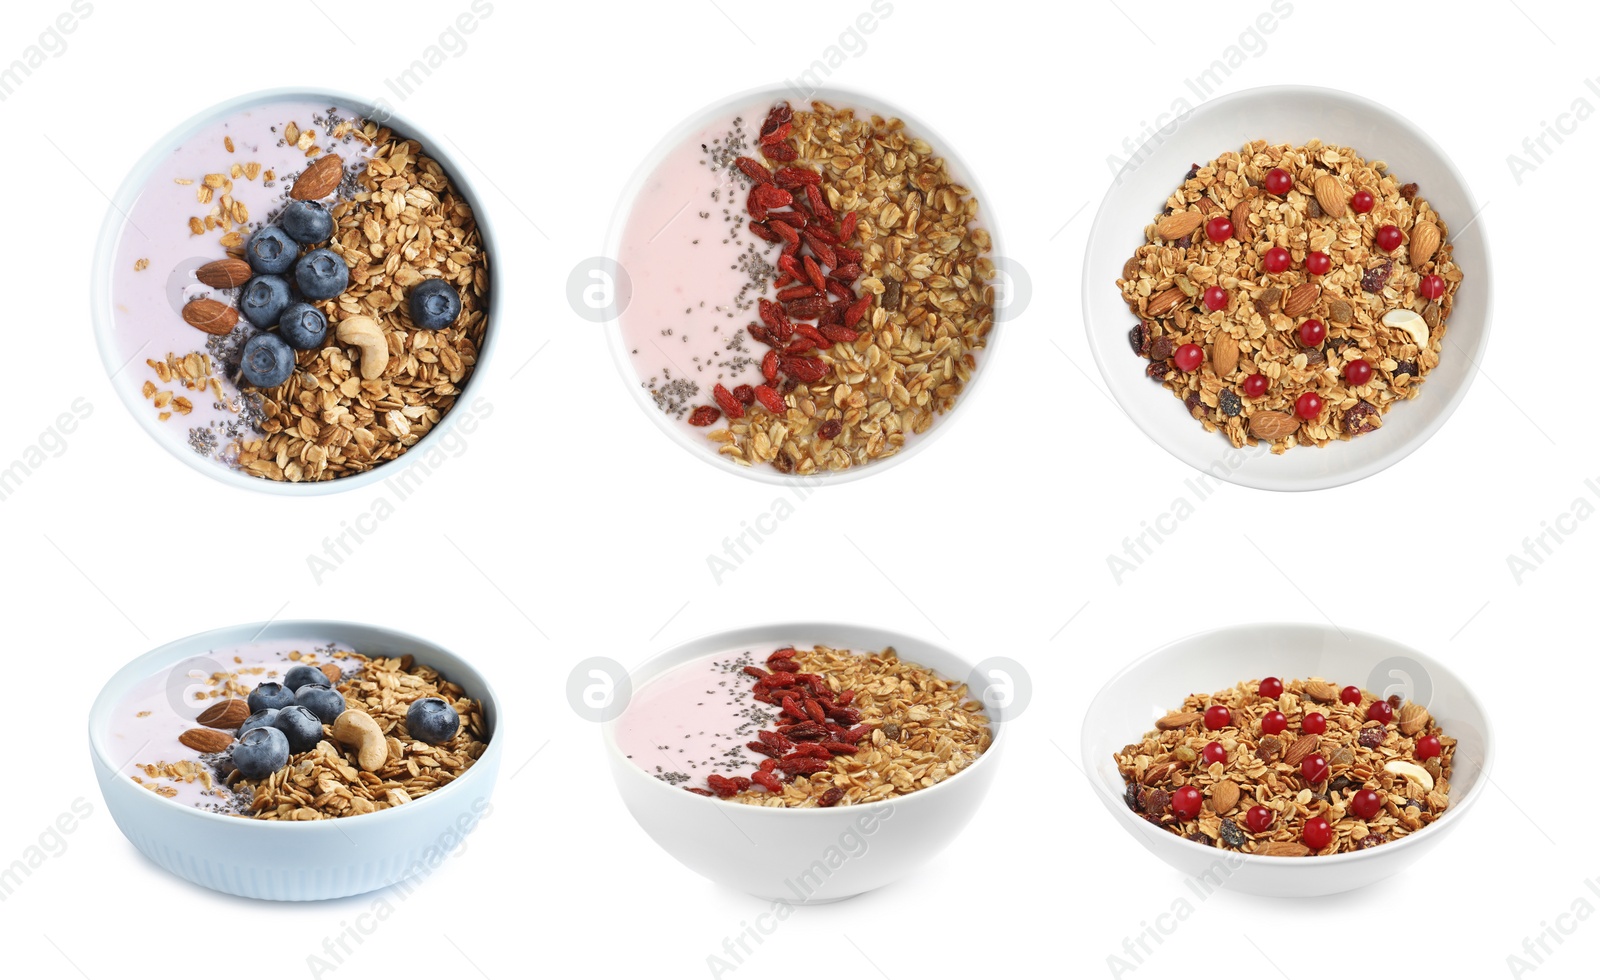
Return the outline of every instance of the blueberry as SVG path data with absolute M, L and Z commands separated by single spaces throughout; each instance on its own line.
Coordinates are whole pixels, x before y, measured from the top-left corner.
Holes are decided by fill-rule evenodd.
M 448 326 L 455 322 L 461 311 L 461 301 L 454 287 L 441 279 L 433 278 L 420 283 L 411 290 L 409 298 L 409 307 L 413 327 L 432 330 Z
M 264 708 L 253 712 L 241 725 L 235 734 L 240 735 L 254 728 L 273 727 L 279 708 Z
M 343 292 L 349 283 L 349 269 L 342 257 L 329 249 L 318 248 L 301 257 L 295 267 L 295 279 L 302 293 L 308 298 L 315 300 L 331 299 Z
M 332 688 L 332 683 L 326 674 L 316 667 L 304 664 L 298 664 L 288 670 L 284 679 L 284 686 L 297 693 L 303 688 L 309 685 L 327 688 Z
M 432 744 L 442 744 L 453 738 L 460 728 L 460 719 L 455 709 L 441 698 L 427 697 L 415 701 L 409 706 L 406 717 L 406 727 L 411 737 Z
M 292 299 L 289 284 L 285 279 L 275 275 L 260 275 L 249 280 L 242 289 L 239 299 L 239 311 L 253 325 L 264 328 L 276 324 Z
M 295 368 L 295 353 L 277 334 L 261 333 L 250 338 L 242 348 L 240 369 L 245 381 L 258 388 L 271 388 L 282 384 L 289 379 Z
M 267 681 L 259 684 L 247 697 L 247 704 L 252 712 L 261 712 L 267 709 L 281 709 L 294 703 L 294 694 L 283 685 L 277 682 Z
M 308 685 L 296 692 L 296 704 L 310 710 L 323 722 L 331 724 L 346 710 L 346 701 L 339 692 L 330 688 Z
M 247 262 L 256 273 L 279 274 L 288 271 L 294 264 L 299 255 L 299 246 L 283 229 L 276 226 L 266 226 L 254 233 L 246 244 L 245 250 Z
M 290 200 L 279 216 L 278 221 L 284 231 L 297 242 L 303 244 L 316 244 L 329 240 L 335 226 L 331 215 L 320 202 L 305 200 Z
M 325 316 L 319 309 L 307 303 L 293 303 L 284 310 L 278 322 L 279 334 L 291 347 L 301 350 L 319 349 L 326 339 L 328 323 Z
M 264 727 L 250 730 L 240 737 L 232 751 L 233 764 L 245 778 L 262 779 L 281 769 L 287 764 L 290 752 L 289 741 L 282 731 L 273 727 Z
M 322 721 L 310 708 L 296 704 L 281 709 L 274 721 L 274 727 L 285 734 L 291 751 L 297 753 L 308 751 L 316 746 L 323 737 Z

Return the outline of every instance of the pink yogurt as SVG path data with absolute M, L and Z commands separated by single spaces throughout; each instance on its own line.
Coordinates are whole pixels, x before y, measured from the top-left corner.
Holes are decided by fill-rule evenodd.
M 743 672 L 744 665 L 761 665 L 753 651 L 742 649 L 715 654 L 674 668 L 644 684 L 634 695 L 617 724 L 616 737 L 619 749 L 642 769 L 671 785 L 703 785 L 707 775 L 748 775 L 764 757 L 746 749 L 744 744 L 757 738 L 757 731 L 773 727 L 777 719 L 776 709 L 752 697 L 755 678 Z

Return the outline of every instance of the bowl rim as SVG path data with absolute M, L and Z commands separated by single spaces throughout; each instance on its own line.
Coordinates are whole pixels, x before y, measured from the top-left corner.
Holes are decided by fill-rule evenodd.
M 841 484 L 863 479 L 920 454 L 926 445 L 964 413 L 959 410 L 971 398 L 994 355 L 998 339 L 1014 315 L 1009 303 L 994 310 L 991 327 L 958 403 L 894 455 L 840 470 L 827 470 L 803 476 L 783 474 L 766 465 L 744 465 L 728 462 L 715 453 L 700 452 L 648 398 L 639 383 L 639 374 L 628 360 L 618 313 L 601 322 L 612 359 L 632 400 L 673 443 L 720 471 L 731 472 L 760 483 L 779 486 Z M 606 233 L 604 258 L 620 266 L 620 248 L 632 209 L 655 167 L 690 134 L 725 112 L 768 98 L 792 102 L 799 101 L 793 83 L 775 82 L 750 88 L 705 105 L 675 122 L 643 156 L 622 187 Z M 852 87 L 828 84 L 811 89 L 803 101 L 821 101 L 902 121 L 908 133 L 933 145 L 949 170 L 979 203 L 982 228 L 988 232 L 992 246 L 986 254 L 992 261 L 1008 258 L 992 201 L 965 161 L 940 132 L 892 102 Z
M 190 468 L 226 485 L 281 496 L 322 496 L 371 485 L 394 476 L 415 460 L 412 455 L 431 446 L 457 419 L 456 409 L 482 393 L 484 372 L 498 346 L 503 287 L 494 268 L 501 252 L 483 196 L 467 175 L 463 162 L 447 143 L 393 107 L 328 86 L 266 87 L 205 106 L 164 132 L 135 161 L 109 200 L 98 234 L 89 271 L 90 321 L 106 379 L 134 420 L 157 445 Z M 277 101 L 294 100 L 323 101 L 356 112 L 423 144 L 427 154 L 438 161 L 473 211 L 484 251 L 489 255 L 491 282 L 483 338 L 473 371 L 459 389 L 456 403 L 433 428 L 404 453 L 361 473 L 324 481 L 293 483 L 252 476 L 218 461 L 185 451 L 161 437 L 165 431 L 130 388 L 114 379 L 133 362 L 118 363 L 111 286 L 114 264 L 127 212 L 151 178 L 154 169 L 178 143 L 229 114 Z
M 1441 146 L 1417 124 L 1379 102 L 1342 89 L 1304 85 L 1272 85 L 1254 87 L 1206 101 L 1193 108 L 1178 127 L 1204 126 L 1207 115 L 1234 102 L 1256 99 L 1319 99 L 1342 102 L 1383 117 L 1403 130 L 1429 155 L 1433 156 L 1460 189 L 1473 214 L 1467 220 L 1482 244 L 1481 268 L 1474 274 L 1483 284 L 1482 328 L 1478 343 L 1470 350 L 1451 341 L 1457 355 L 1468 362 L 1460 384 L 1445 394 L 1435 418 L 1411 436 L 1361 465 L 1343 467 L 1327 474 L 1299 477 L 1273 475 L 1263 478 L 1240 469 L 1230 470 L 1217 478 L 1252 489 L 1282 492 L 1300 492 L 1325 489 L 1358 482 L 1401 462 L 1434 437 L 1460 406 L 1478 376 L 1492 330 L 1495 288 L 1490 240 L 1483 218 L 1483 209 L 1465 176 Z M 1203 461 L 1126 409 L 1125 392 L 1112 381 L 1117 369 L 1110 360 L 1109 335 L 1103 339 L 1096 323 L 1094 297 L 1099 287 L 1093 279 L 1092 262 L 1096 241 L 1109 235 L 1111 218 L 1107 210 L 1125 175 L 1141 166 L 1171 138 L 1158 132 L 1140 146 L 1113 178 L 1099 205 L 1088 236 L 1080 286 L 1084 325 L 1090 351 L 1111 393 L 1126 417 L 1151 441 L 1184 464 L 1215 477 Z M 1296 447 L 1326 451 L 1339 446 Z M 1227 442 L 1216 447 L 1221 454 Z
M 893 628 L 842 620 L 819 620 L 770 623 L 751 622 L 741 626 L 700 633 L 654 652 L 629 673 L 630 680 L 640 677 L 633 685 L 636 692 L 672 668 L 692 662 L 694 658 L 666 665 L 688 647 L 716 642 L 736 646 L 746 642 L 734 638 L 747 635 L 782 636 L 827 635 L 831 630 L 847 634 L 852 631 L 880 632 L 895 637 L 897 642 L 936 649 L 972 671 L 976 664 L 945 646 Z M 663 801 L 677 798 L 684 790 L 659 781 L 622 753 L 616 739 L 616 729 L 626 714 L 626 709 L 601 724 L 602 738 L 613 771 L 626 768 L 638 780 L 654 788 L 645 791 L 657 793 Z M 735 803 L 720 798 L 691 795 L 701 802 L 732 808 L 737 812 L 761 815 L 752 819 L 815 819 L 853 811 L 864 804 L 833 808 L 811 807 L 766 807 Z M 995 757 L 1012 723 L 1003 717 L 995 718 L 990 708 L 991 744 L 972 764 L 932 786 L 883 801 L 898 807 L 912 800 L 940 791 Z M 922 666 L 919 662 L 906 657 L 906 661 Z
M 1481 719 L 1484 750 L 1479 776 L 1459 801 L 1453 802 L 1437 821 L 1396 841 L 1365 850 L 1307 857 L 1252 854 L 1228 850 L 1228 859 L 1268 867 L 1296 867 L 1319 868 L 1356 862 L 1387 859 L 1422 838 L 1426 845 L 1461 820 L 1491 781 L 1496 747 L 1492 720 L 1481 699 L 1462 677 L 1438 660 L 1400 641 L 1369 631 L 1302 621 L 1275 620 L 1243 622 L 1195 631 L 1162 644 L 1126 664 L 1101 686 L 1085 710 L 1080 739 L 1080 754 L 1090 742 L 1091 723 L 1100 702 L 1111 690 L 1149 662 L 1203 638 L 1254 630 L 1311 630 L 1327 635 L 1337 632 L 1355 642 L 1375 641 L 1404 651 L 1430 673 L 1436 672 L 1456 682 Z M 1140 833 L 1148 840 L 1168 839 L 1197 855 L 1218 853 L 1214 846 L 1205 846 L 1135 818 L 1119 796 L 1113 797 L 1096 777 L 1087 761 L 1081 770 L 1098 797 L 1116 815 L 1115 819 L 1131 834 Z
M 183 815 L 230 826 L 262 828 L 257 832 L 272 834 L 316 832 L 313 828 L 334 826 L 341 834 L 353 819 L 363 821 L 359 826 L 377 828 L 439 807 L 437 799 L 450 792 L 465 782 L 487 780 L 479 797 L 491 796 L 494 783 L 492 773 L 503 751 L 505 713 L 489 678 L 475 665 L 450 648 L 395 628 L 350 620 L 322 619 L 282 619 L 217 627 L 169 641 L 135 657 L 111 673 L 92 702 L 88 716 L 88 739 L 92 761 L 116 779 L 123 775 L 123 764 L 113 764 L 101 730 L 116 702 L 111 690 L 126 674 L 135 674 L 134 682 L 178 658 L 194 655 L 212 640 L 246 630 L 259 630 L 258 639 L 278 631 L 299 631 L 313 635 L 351 629 L 377 632 L 400 644 L 440 650 L 455 657 L 480 675 L 482 690 L 474 696 L 494 718 L 493 728 L 485 753 L 465 773 L 437 791 L 415 799 L 406 806 L 326 820 L 304 821 L 262 820 L 207 811 L 148 792 L 134 798 L 150 797 L 156 804 L 174 808 L 168 812 L 182 820 Z M 477 775 L 481 770 L 492 775 Z

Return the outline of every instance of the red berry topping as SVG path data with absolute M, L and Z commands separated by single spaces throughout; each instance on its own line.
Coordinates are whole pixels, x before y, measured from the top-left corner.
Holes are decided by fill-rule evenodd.
M 1278 274 L 1286 271 L 1290 268 L 1292 261 L 1290 254 L 1286 249 L 1279 247 L 1273 247 L 1266 252 L 1263 258 L 1263 269 L 1270 274 Z
M 1383 808 L 1383 797 L 1375 791 L 1368 789 L 1362 789 L 1355 794 L 1351 802 L 1351 808 L 1362 820 L 1369 820 L 1379 813 Z
M 1205 226 L 1205 231 L 1208 239 L 1213 242 L 1220 243 L 1228 240 L 1233 236 L 1234 228 L 1230 219 L 1225 216 L 1217 216 L 1208 220 Z
M 1313 851 L 1319 851 L 1328 846 L 1334 836 L 1331 826 L 1327 820 L 1320 817 L 1313 817 L 1306 821 L 1302 831 L 1302 842 Z
M 1347 383 L 1353 386 L 1361 386 L 1366 384 L 1372 379 L 1373 369 L 1370 363 L 1362 358 L 1345 365 L 1344 376 Z
M 1357 213 L 1362 214 L 1369 213 L 1373 208 L 1375 204 L 1374 196 L 1369 192 L 1364 190 L 1358 190 L 1352 196 L 1350 202 L 1351 209 Z
M 1173 792 L 1170 803 L 1172 812 L 1179 817 L 1186 820 L 1195 818 L 1199 814 L 1202 804 L 1202 796 L 1198 789 L 1191 786 L 1183 786 Z
M 1309 252 L 1305 260 L 1305 267 L 1310 274 L 1319 276 L 1326 275 L 1331 269 L 1331 259 L 1326 253 L 1318 251 Z
M 1280 697 L 1283 692 L 1283 685 L 1280 679 L 1275 677 L 1269 677 L 1262 680 L 1258 686 L 1258 696 L 1274 699 Z
M 1306 734 L 1323 734 L 1326 730 L 1327 725 L 1325 716 L 1318 712 L 1311 712 L 1302 718 L 1301 731 Z
M 1297 332 L 1302 345 L 1309 348 L 1317 347 L 1322 344 L 1326 337 L 1327 332 L 1325 326 L 1320 320 L 1309 319 L 1300 324 Z
M 1214 285 L 1207 288 L 1203 295 L 1204 304 L 1210 311 L 1218 311 L 1226 308 L 1228 301 L 1228 293 L 1219 286 Z
M 1375 721 L 1387 725 L 1393 718 L 1393 709 L 1386 700 L 1378 700 L 1368 707 L 1366 714 L 1366 718 L 1371 721 Z
M 1304 420 L 1312 420 L 1319 416 L 1323 407 L 1323 399 L 1314 392 L 1305 392 L 1298 397 L 1295 404 L 1295 413 Z
M 1189 343 L 1178 347 L 1173 356 L 1173 362 L 1178 369 L 1185 372 L 1191 372 L 1197 369 L 1204 359 L 1204 352 L 1197 344 Z
M 1379 248 L 1391 252 L 1399 248 L 1403 241 L 1403 236 L 1400 230 L 1394 225 L 1385 225 L 1378 229 L 1375 236 L 1375 242 Z
M 1350 685 L 1343 688 L 1340 693 L 1340 702 L 1346 704 L 1359 704 L 1363 698 L 1362 690 L 1354 685 Z
M 1247 377 L 1242 385 L 1245 396 L 1252 398 L 1258 398 L 1265 394 L 1269 386 L 1269 382 L 1266 376 L 1258 373 Z
M 1206 744 L 1202 751 L 1202 756 L 1207 765 L 1227 762 L 1228 756 L 1226 749 L 1218 742 L 1213 741 Z
M 1258 834 L 1266 831 L 1272 826 L 1274 819 L 1272 812 L 1264 806 L 1257 805 L 1249 808 L 1245 816 L 1245 824 L 1250 831 Z
M 1442 746 L 1438 737 L 1429 735 L 1417 740 L 1415 747 L 1415 755 L 1418 760 L 1424 760 L 1439 756 L 1442 751 Z
M 1231 712 L 1227 707 L 1220 705 L 1215 705 L 1206 709 L 1204 716 L 1204 724 L 1207 729 L 1215 730 L 1227 727 L 1232 724 Z
M 1273 168 L 1266 174 L 1263 182 L 1266 190 L 1273 195 L 1281 196 L 1286 194 L 1293 188 L 1293 179 L 1287 171 L 1281 168 Z
M 1268 735 L 1275 735 L 1285 730 L 1288 724 L 1286 716 L 1280 711 L 1274 710 L 1266 714 L 1261 721 L 1261 731 Z
M 1427 275 L 1422 278 L 1419 285 L 1419 292 L 1428 299 L 1436 300 L 1442 297 L 1445 291 L 1445 280 L 1439 275 Z
M 1314 753 L 1301 760 L 1300 767 L 1302 774 L 1307 781 L 1313 784 L 1321 783 L 1326 780 L 1329 774 L 1329 765 L 1325 757 L 1318 753 Z

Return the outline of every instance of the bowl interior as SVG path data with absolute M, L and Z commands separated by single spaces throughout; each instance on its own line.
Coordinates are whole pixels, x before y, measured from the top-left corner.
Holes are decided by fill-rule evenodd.
M 280 101 L 306 99 L 334 104 L 392 127 L 396 132 L 421 142 L 425 152 L 443 166 L 460 194 L 472 207 L 484 249 L 490 257 L 492 278 L 498 278 L 492 267 L 498 254 L 489 214 L 452 145 L 398 114 L 390 107 L 334 90 L 282 88 L 249 93 L 206 108 L 158 139 L 133 167 L 114 195 L 99 232 L 90 282 L 91 316 L 98 348 L 112 386 L 138 424 L 162 447 L 191 468 L 226 484 L 265 493 L 289 495 L 319 495 L 344 491 L 388 479 L 436 442 L 452 423 L 453 410 L 404 454 L 365 472 L 327 481 L 296 483 L 258 478 L 191 451 L 178 430 L 158 421 L 136 386 L 120 376 L 127 363 L 116 342 L 111 281 L 119 243 L 131 208 L 153 173 L 181 143 L 231 114 Z M 501 288 L 497 281 L 490 291 L 483 341 L 475 368 L 458 395 L 458 404 L 470 402 L 481 389 L 480 379 L 497 343 Z
M 1090 347 L 1110 390 L 1130 419 L 1150 437 L 1184 462 L 1241 485 L 1277 490 L 1304 490 L 1335 486 L 1369 476 L 1404 458 L 1441 426 L 1466 394 L 1486 346 L 1490 322 L 1491 278 L 1486 236 L 1472 192 L 1443 151 L 1410 121 L 1375 103 L 1339 91 L 1302 87 L 1254 89 L 1205 103 L 1152 138 L 1119 174 L 1099 209 L 1089 238 L 1083 284 L 1085 321 Z M 1417 398 L 1392 408 L 1378 432 L 1320 448 L 1299 447 L 1282 455 L 1233 449 L 1219 433 L 1210 433 L 1186 414 L 1171 393 L 1149 382 L 1125 338 L 1135 319 L 1114 285 L 1124 262 L 1143 241 L 1143 232 L 1193 163 L 1208 161 L 1253 139 L 1298 143 L 1314 138 L 1351 147 L 1369 159 L 1384 160 L 1397 177 L 1414 183 L 1449 225 L 1456 260 L 1464 272 L 1438 367 L 1431 371 Z
M 668 132 L 643 160 L 624 189 L 608 233 L 606 254 L 613 262 L 619 259 L 624 231 L 635 202 L 653 172 L 670 151 L 711 122 L 752 105 L 786 99 L 797 109 L 815 100 L 901 119 L 909 133 L 926 141 L 945 159 L 949 172 L 972 192 L 980 204 L 980 220 L 992 239 L 991 255 L 999 259 L 1007 254 L 993 213 L 992 198 L 984 192 L 951 144 L 921 120 L 879 98 L 832 86 L 801 92 L 787 85 L 756 88 L 723 100 L 689 116 Z M 936 417 L 933 424 L 893 456 L 840 471 L 824 471 L 801 477 L 787 476 L 769 466 L 745 466 L 728 462 L 716 452 L 716 444 L 675 423 L 659 410 L 643 386 L 631 361 L 620 324 L 615 317 L 606 324 L 606 332 L 613 359 L 636 403 L 662 431 L 691 453 L 723 470 L 772 485 L 841 483 L 859 479 L 918 454 L 962 412 L 994 352 L 1009 305 L 996 302 L 992 327 L 966 388 L 954 410 Z

